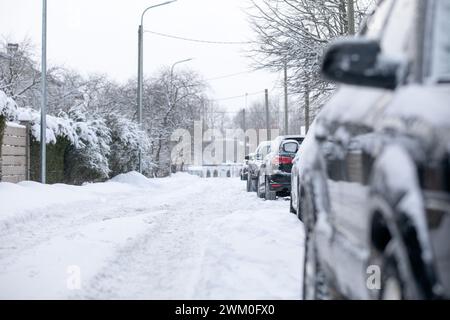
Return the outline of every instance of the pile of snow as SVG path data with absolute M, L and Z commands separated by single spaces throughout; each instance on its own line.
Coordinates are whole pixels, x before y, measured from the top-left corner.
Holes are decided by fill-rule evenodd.
M 127 184 L 141 188 L 152 188 L 156 186 L 155 182 L 136 171 L 132 171 L 132 172 L 121 174 L 111 179 L 110 182 L 113 182 Z
M 58 205 L 68 205 L 82 201 L 105 201 L 106 197 L 122 193 L 134 193 L 137 189 L 150 188 L 154 188 L 157 184 L 144 176 L 136 172 L 129 173 L 120 175 L 109 181 L 104 183 L 99 183 L 87 184 L 83 186 L 76 186 L 61 184 L 45 185 L 35 182 L 27 181 L 16 184 L 3 182 L 0 182 L 0 230 L 7 228 L 10 224 L 20 223 L 32 218 L 37 215 L 43 214 L 43 209 Z

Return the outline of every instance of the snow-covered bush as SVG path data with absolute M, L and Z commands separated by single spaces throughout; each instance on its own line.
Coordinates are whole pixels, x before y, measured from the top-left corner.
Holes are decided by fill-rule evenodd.
M 17 111 L 17 106 L 14 100 L 6 95 L 3 91 L 0 90 L 0 116 L 2 116 L 6 119 L 10 119 L 14 117 Z
M 66 153 L 66 182 L 78 184 L 108 179 L 110 172 L 108 157 L 111 151 L 110 145 L 111 141 L 111 132 L 104 120 L 100 117 L 87 113 L 84 107 L 77 107 L 69 111 L 69 117 L 73 122 L 74 129 L 79 139 L 79 145 L 72 144 Z
M 141 129 L 137 123 L 115 113 L 112 113 L 106 116 L 106 122 L 111 132 L 111 152 L 109 156 L 109 164 L 111 171 L 111 175 L 115 176 L 121 173 L 133 171 L 137 169 L 139 156 L 138 155 L 140 150 L 142 157 L 143 172 L 150 172 L 154 166 L 151 160 L 151 142 L 147 133 Z
M 4 92 L 0 90 L 0 153 L 3 141 L 3 135 L 6 124 L 6 120 L 13 118 L 16 112 L 17 108 L 17 106 L 14 100 L 7 96 Z
M 66 138 L 72 144 L 77 147 L 81 147 L 82 143 L 75 129 L 73 120 L 69 118 L 67 114 L 61 112 L 58 117 L 50 115 L 46 115 L 46 144 L 56 144 L 58 137 Z M 29 107 L 24 108 L 17 108 L 14 120 L 29 122 L 31 129 L 31 136 L 38 142 L 40 142 L 40 131 L 41 133 L 40 120 L 41 117 L 39 112 Z
M 78 107 L 70 110 L 69 114 L 60 111 L 59 116 L 47 115 L 46 121 L 47 164 L 50 183 L 55 182 L 64 182 L 80 184 L 87 181 L 103 180 L 109 177 L 110 170 L 108 161 L 111 140 L 110 131 L 103 119 L 96 119 L 87 113 L 83 107 Z M 6 119 L 12 121 L 28 121 L 31 129 L 31 153 L 32 161 L 31 176 L 33 180 L 40 180 L 39 173 L 40 121 L 40 112 L 29 107 L 18 107 L 13 100 L 0 91 L 0 114 Z

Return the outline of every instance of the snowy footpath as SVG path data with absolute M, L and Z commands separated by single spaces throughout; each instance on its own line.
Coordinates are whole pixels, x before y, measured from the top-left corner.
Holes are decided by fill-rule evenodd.
M 106 183 L 92 184 L 81 187 L 62 185 L 45 186 L 30 182 L 16 184 L 0 183 L 0 299 L 258 299 L 298 299 L 300 295 L 302 259 L 303 229 L 301 222 L 289 212 L 289 201 L 282 199 L 273 202 L 265 201 L 245 192 L 245 183 L 237 179 L 202 179 L 184 174 L 179 174 L 167 179 L 149 180 L 136 173 L 128 173 Z

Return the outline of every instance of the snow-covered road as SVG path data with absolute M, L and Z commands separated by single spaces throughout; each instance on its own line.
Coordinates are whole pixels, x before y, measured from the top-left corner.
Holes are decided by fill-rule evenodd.
M 78 187 L 60 185 L 46 186 L 28 182 L 17 185 L 0 184 L 0 298 L 65 299 L 298 299 L 300 294 L 303 229 L 302 224 L 289 211 L 289 202 L 283 199 L 272 202 L 257 199 L 255 194 L 249 194 L 244 191 L 245 184 L 237 179 L 203 179 L 182 174 L 166 179 L 148 180 L 132 172 L 111 182 Z

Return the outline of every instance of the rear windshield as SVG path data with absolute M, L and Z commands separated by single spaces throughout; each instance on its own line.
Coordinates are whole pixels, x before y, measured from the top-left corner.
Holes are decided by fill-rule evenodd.
M 291 142 L 287 142 L 282 145 L 282 149 L 284 152 L 291 153 L 296 153 L 298 151 L 299 145 L 298 143 Z

